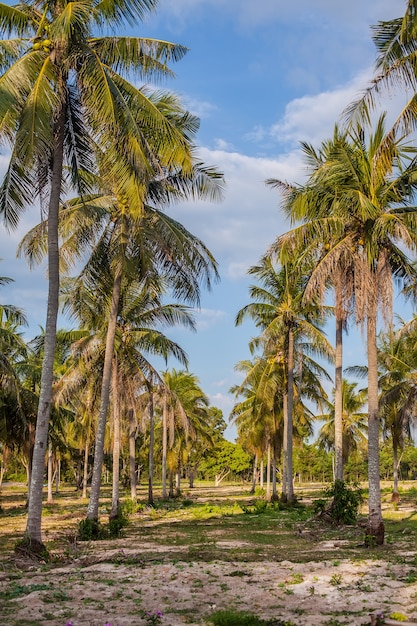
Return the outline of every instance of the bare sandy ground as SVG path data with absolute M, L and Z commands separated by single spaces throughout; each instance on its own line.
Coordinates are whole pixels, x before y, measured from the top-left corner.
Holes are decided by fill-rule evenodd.
M 163 626 L 201 625 L 206 623 L 212 611 L 229 608 L 254 613 L 260 617 L 288 620 L 299 626 L 350 624 L 354 625 L 371 624 L 372 616 L 378 612 L 387 616 L 397 611 L 412 621 L 417 621 L 417 583 L 409 584 L 410 567 L 400 563 L 394 565 L 372 560 L 354 561 L 313 561 L 301 564 L 287 561 L 242 563 L 167 561 L 159 547 L 151 544 L 139 547 L 144 560 L 138 562 L 138 547 L 128 546 L 120 539 L 120 547 L 98 553 L 82 556 L 71 564 L 56 568 L 47 574 L 40 569 L 23 562 L 13 564 L 27 569 L 12 583 L 18 591 L 26 587 L 27 593 L 8 601 L 7 610 L 0 609 L 0 626 L 20 625 L 77 626 L 140 626 L 151 623 L 143 613 L 161 611 L 163 615 L 159 623 Z M 0 592 L 10 587 L 10 572 L 4 571 L 0 573 Z M 160 551 L 160 560 L 147 560 L 147 552 L 154 554 L 156 549 Z M 317 547 L 322 552 L 324 545 Z

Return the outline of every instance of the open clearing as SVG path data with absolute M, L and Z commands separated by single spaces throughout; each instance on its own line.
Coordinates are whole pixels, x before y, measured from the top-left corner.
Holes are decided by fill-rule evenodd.
M 363 546 L 364 525 L 336 529 L 314 519 L 309 506 L 285 510 L 270 506 L 262 513 L 253 506 L 257 500 L 240 486 L 198 487 L 173 502 L 157 503 L 155 510 L 145 507 L 132 515 L 123 538 L 89 543 L 75 541 L 77 522 L 85 517 L 86 505 L 71 488 L 63 489 L 53 505 L 45 507 L 44 519 L 45 539 L 53 557 L 52 563 L 38 564 L 13 554 L 14 542 L 23 536 L 26 521 L 23 488 L 4 485 L 1 496 L 0 535 L 0 626 L 65 626 L 68 622 L 75 626 L 140 626 L 152 623 L 145 613 L 159 611 L 163 614 L 158 622 L 163 626 L 196 625 L 209 624 L 210 615 L 221 609 L 246 611 L 265 620 L 284 620 L 298 626 L 371 624 L 371 615 L 377 612 L 417 623 L 417 490 L 404 491 L 398 509 L 391 506 L 389 493 L 383 494 L 387 544 L 379 548 L 368 549 Z M 311 502 L 311 485 L 297 492 L 302 504 Z M 104 522 L 108 500 L 104 499 L 102 509 Z

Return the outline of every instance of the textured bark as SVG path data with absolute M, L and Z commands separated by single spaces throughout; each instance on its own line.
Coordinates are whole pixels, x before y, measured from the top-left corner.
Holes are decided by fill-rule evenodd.
M 260 484 L 260 488 L 263 489 L 264 485 L 264 462 L 262 457 L 261 457 L 259 469 L 259 473 L 260 475 L 259 480 Z
M 272 444 L 268 443 L 267 452 L 267 469 L 266 490 L 266 498 L 269 502 L 271 495 L 271 445 Z
M 82 498 L 87 498 L 87 493 L 88 473 L 88 469 L 89 447 L 89 436 L 87 433 L 84 451 L 84 455 L 83 476 L 83 481 Z
M 291 327 L 288 334 L 288 404 L 287 408 L 288 412 L 287 425 L 287 497 L 289 502 L 294 502 L 293 473 L 293 415 L 294 393 L 294 333 Z
M 101 388 L 101 393 L 100 408 L 96 436 L 93 471 L 90 492 L 90 497 L 87 512 L 87 518 L 92 519 L 98 519 L 99 503 L 102 468 L 104 456 L 104 445 L 111 381 L 112 365 L 116 327 L 120 296 L 122 275 L 120 271 L 117 272 L 114 280 L 111 307 L 107 331 L 102 383 Z
M 176 497 L 179 497 L 181 494 L 181 462 L 179 458 L 178 460 L 176 476 Z
M 113 365 L 112 380 L 113 414 L 113 451 L 112 460 L 113 464 L 112 477 L 112 505 L 110 514 L 110 518 L 115 518 L 119 515 L 120 499 L 120 408 L 118 386 L 118 375 L 117 360 L 116 356 Z
M 258 471 L 258 454 L 255 454 L 253 470 L 252 483 L 250 493 L 253 494 L 255 493 L 256 483 L 257 483 Z
M 341 286 L 337 283 L 336 290 L 336 325 L 335 358 L 335 411 L 334 415 L 335 441 L 335 480 L 343 480 L 344 473 L 343 462 L 343 406 L 342 383 L 343 337 L 343 320 L 339 312 L 342 310 L 342 301 Z
M 288 463 L 288 452 L 287 448 L 288 444 L 288 398 L 287 389 L 285 388 L 283 392 L 283 435 L 282 458 L 283 456 L 282 465 L 282 474 L 281 495 L 281 499 L 283 502 L 287 502 L 288 496 L 288 483 L 287 479 Z M 275 467 L 275 483 L 276 481 L 276 465 Z M 275 463 L 276 461 L 276 455 L 275 457 Z
M 42 498 L 44 478 L 45 459 L 46 455 L 52 393 L 54 358 L 55 353 L 59 290 L 59 261 L 58 220 L 62 180 L 66 109 L 63 105 L 56 124 L 55 144 L 53 154 L 51 185 L 48 210 L 48 296 L 44 343 L 44 354 L 43 358 L 34 450 L 33 451 L 26 531 L 27 537 L 31 540 L 42 542 L 41 520 L 42 516 Z
M 129 409 L 129 465 L 130 485 L 131 497 L 132 501 L 136 501 L 137 497 L 137 491 L 136 468 L 136 422 L 134 413 L 133 409 Z
M 61 479 L 61 460 L 59 456 L 56 460 L 56 468 L 55 477 L 56 481 L 55 486 L 55 493 L 58 494 L 59 492 L 60 483 Z
M 167 413 L 168 409 L 167 402 L 167 395 L 165 390 L 164 393 L 163 401 L 162 422 L 162 498 L 167 499 L 167 439 L 168 435 L 167 430 Z
M 47 485 L 47 503 L 52 505 L 53 501 L 53 494 L 52 490 L 53 476 L 53 456 L 52 445 L 53 444 L 49 443 L 48 450 L 48 457 L 47 474 L 48 478 Z
M 370 310 L 368 314 L 367 327 L 368 375 L 368 471 L 369 493 L 369 507 L 367 533 L 370 544 L 377 543 L 375 544 L 380 545 L 384 543 L 384 526 L 382 518 L 380 486 L 379 441 L 378 390 L 377 348 L 376 327 L 377 311 L 376 313 L 376 302 L 374 306 L 370 305 Z
M 397 504 L 399 501 L 398 483 L 399 479 L 398 472 L 399 465 L 398 452 L 398 445 L 397 441 L 395 437 L 393 437 L 393 488 L 392 501 Z
M 272 488 L 271 501 L 276 501 L 278 500 L 277 489 L 276 470 L 277 466 L 277 452 L 275 444 L 273 447 L 272 464 Z
M 154 409 L 153 398 L 152 379 L 149 388 L 149 424 L 150 432 L 149 455 L 149 469 L 148 492 L 148 504 L 153 506 L 153 483 L 154 461 Z

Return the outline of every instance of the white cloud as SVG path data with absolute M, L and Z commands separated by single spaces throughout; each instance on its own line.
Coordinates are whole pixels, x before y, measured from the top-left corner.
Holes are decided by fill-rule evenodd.
M 335 123 L 341 123 L 341 116 L 347 105 L 358 97 L 368 82 L 372 72 L 368 71 L 362 73 L 347 85 L 313 96 L 306 96 L 293 100 L 287 104 L 283 118 L 269 129 L 269 134 L 279 142 L 292 144 L 301 140 L 316 144 L 320 143 L 324 139 L 332 135 Z
M 182 23 L 201 15 L 203 11 L 208 9 L 212 11 L 219 10 L 223 12 L 227 11 L 245 26 L 252 26 L 264 23 L 289 23 L 293 26 L 296 19 L 298 23 L 315 19 L 321 20 L 342 22 L 347 25 L 357 26 L 358 21 L 373 23 L 379 20 L 395 18 L 402 14 L 405 8 L 405 2 L 400 8 L 397 0 L 352 0 L 348 2 L 335 2 L 335 0 L 309 0 L 297 0 L 293 2 L 286 2 L 274 0 L 261 0 L 255 3 L 251 0 L 177 0 L 173 2 L 169 0 L 161 0 L 159 10 L 168 13 Z
M 182 96 L 182 102 L 185 108 L 193 114 L 197 116 L 201 119 L 204 119 L 210 117 L 212 113 L 218 110 L 217 106 L 210 102 L 200 100 L 186 96 Z
M 200 308 L 202 309 L 196 311 L 196 315 L 197 325 L 198 331 L 203 331 L 213 327 L 221 324 L 227 315 L 225 311 L 205 308 Z

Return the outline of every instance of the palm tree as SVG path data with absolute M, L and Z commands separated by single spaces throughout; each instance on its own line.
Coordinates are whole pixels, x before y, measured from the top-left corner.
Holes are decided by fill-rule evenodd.
M 159 377 L 148 357 L 157 355 L 167 360 L 172 355 L 182 363 L 186 363 L 186 355 L 180 346 L 165 336 L 159 328 L 181 324 L 193 329 L 194 323 L 189 308 L 179 304 L 162 303 L 165 283 L 161 280 L 151 283 L 146 278 L 142 281 L 136 280 L 122 286 L 113 348 L 112 369 L 113 378 L 110 399 L 112 400 L 114 433 L 119 432 L 120 415 L 136 410 L 139 393 L 145 385 L 148 390 L 153 387 L 150 379 Z M 102 296 L 107 286 L 105 279 L 110 276 L 105 262 L 102 266 L 103 274 L 95 277 L 105 282 L 96 282 L 97 291 L 92 293 L 88 277 L 84 276 L 65 282 L 65 309 L 76 319 L 81 322 L 87 331 L 85 337 L 79 340 L 77 348 L 81 359 L 75 363 L 76 369 L 83 371 L 90 364 L 90 373 L 99 372 L 101 379 L 106 352 L 106 329 L 101 324 L 106 315 L 107 301 Z M 114 491 L 112 515 L 117 515 L 118 499 L 117 491 L 119 482 L 117 458 L 121 447 L 117 442 L 113 442 L 114 458 L 114 470 L 113 483 Z M 69 384 L 66 394 L 71 393 L 71 382 L 77 380 L 73 372 L 68 371 Z
M 393 275 L 397 280 L 409 283 L 415 281 L 415 271 L 406 254 L 406 250 L 415 250 L 417 244 L 416 225 L 416 208 L 409 205 L 415 193 L 415 158 L 411 158 L 415 150 L 401 138 L 390 138 L 385 132 L 384 121 L 385 115 L 381 115 L 373 133 L 366 137 L 363 129 L 359 127 L 349 133 L 349 140 L 340 144 L 330 160 L 326 161 L 317 176 L 329 181 L 328 188 L 333 189 L 333 202 L 328 217 L 323 218 L 319 215 L 312 227 L 323 232 L 329 247 L 326 254 L 317 258 L 317 262 L 308 280 L 307 295 L 323 288 L 338 269 L 341 259 L 352 275 L 356 322 L 367 329 L 368 379 L 368 451 L 369 513 L 367 535 L 378 543 L 384 543 L 384 528 L 381 511 L 379 460 L 378 373 L 377 360 L 377 314 L 379 306 L 386 319 L 390 320 L 392 305 Z
M 99 417 L 95 448 L 93 475 L 87 517 L 98 518 L 98 512 L 104 439 L 110 391 L 112 359 L 121 294 L 124 282 L 129 280 L 129 276 L 142 276 L 145 281 L 151 282 L 162 273 L 174 296 L 199 304 L 200 282 L 210 289 L 212 277 L 218 278 L 216 263 L 211 254 L 200 240 L 187 231 L 183 226 L 163 213 L 155 206 L 167 204 L 178 198 L 195 197 L 218 198 L 220 194 L 219 180 L 222 176 L 212 168 L 205 167 L 196 161 L 190 171 L 166 172 L 148 183 L 148 200 L 134 216 L 127 208 L 125 198 L 110 191 L 106 194 L 97 194 L 88 198 L 74 200 L 69 202 L 66 209 L 61 211 L 62 236 L 64 240 L 61 249 L 63 262 L 70 263 L 78 257 L 83 257 L 90 248 L 92 253 L 82 272 L 91 289 L 99 282 L 106 287 L 101 290 L 101 297 L 110 294 L 106 316 L 108 321 Z M 187 136 L 195 127 L 195 121 L 176 106 L 176 101 L 165 96 L 160 99 L 160 104 Z M 45 250 L 38 226 L 23 240 L 23 248 L 31 260 L 37 261 Z M 101 182 L 96 179 L 96 186 Z
M 417 13 L 415 0 L 407 0 L 406 10 L 403 16 L 387 21 L 380 21 L 373 28 L 373 40 L 377 50 L 377 56 L 375 64 L 375 76 L 370 83 L 360 98 L 349 105 L 346 110 L 346 116 L 349 122 L 355 124 L 366 122 L 370 123 L 372 114 L 381 95 L 396 92 L 400 87 L 405 93 L 408 101 L 399 113 L 387 138 L 391 141 L 394 134 L 405 132 L 409 133 L 415 130 L 417 118 L 417 75 L 415 63 L 415 58 L 417 47 Z
M 345 465 L 351 452 L 361 447 L 366 440 L 366 422 L 367 414 L 361 410 L 366 404 L 367 397 L 366 390 L 356 390 L 357 383 L 343 379 L 342 386 L 342 404 L 343 450 L 343 464 Z M 335 403 L 328 406 L 328 412 L 317 416 L 317 419 L 325 421 L 319 432 L 318 442 L 320 447 L 330 450 L 335 450 L 335 429 L 334 424 L 336 411 Z M 335 471 L 335 480 L 338 478 Z
M 284 435 L 283 448 L 284 452 L 283 477 L 283 500 L 294 501 L 292 462 L 292 439 L 293 435 L 295 348 L 296 344 L 301 345 L 303 337 L 309 339 L 309 349 L 326 358 L 332 358 L 333 351 L 320 329 L 324 321 L 325 309 L 316 306 L 316 302 L 312 301 L 309 306 L 302 305 L 303 291 L 305 281 L 300 264 L 286 264 L 278 268 L 274 266 L 271 256 L 265 255 L 259 265 L 249 269 L 249 273 L 256 276 L 262 285 L 250 287 L 250 295 L 254 301 L 238 312 L 236 323 L 240 324 L 245 317 L 250 316 L 262 331 L 260 339 L 252 343 L 254 348 L 261 343 L 266 355 L 284 363 L 284 371 L 285 379 L 283 395 L 284 427 Z
M 346 139 L 336 125 L 333 137 L 330 141 L 323 142 L 319 150 L 306 143 L 301 144 L 309 174 L 307 184 L 299 186 L 291 185 L 275 179 L 268 179 L 267 184 L 274 188 L 278 188 L 283 194 L 283 208 L 293 225 L 297 221 L 297 226 L 277 239 L 271 248 L 284 261 L 293 258 L 309 258 L 317 260 L 333 253 L 331 235 L 327 223 L 332 220 L 335 190 L 332 186 L 332 180 L 322 174 L 327 162 L 331 162 Z M 327 276 L 319 287 L 319 293 L 322 300 L 326 289 L 333 288 L 335 297 L 335 362 L 335 417 L 334 422 L 335 434 L 334 438 L 335 454 L 335 478 L 343 481 L 343 438 L 342 411 L 343 332 L 347 327 L 347 322 L 353 299 L 352 267 L 346 256 L 340 256 L 334 265 L 331 275 Z M 306 290 L 317 299 L 317 290 Z M 306 292 L 303 297 L 307 299 Z
M 385 334 L 380 335 L 378 347 L 378 359 L 380 374 L 379 382 L 380 390 L 380 410 L 385 433 L 391 435 L 393 451 L 393 501 L 397 503 L 399 499 L 398 484 L 399 450 L 404 448 L 405 441 L 411 439 L 411 430 L 416 418 L 416 408 L 417 393 L 416 378 L 417 374 L 416 343 L 416 317 L 396 331 L 392 330 Z
M 202 391 L 198 378 L 186 370 L 179 370 L 173 369 L 163 372 L 160 388 L 163 406 L 162 414 L 162 496 L 166 499 L 166 475 L 168 460 L 168 450 L 175 451 L 175 458 L 172 454 L 173 462 L 171 472 L 175 467 L 177 474 L 177 496 L 180 492 L 180 480 L 182 467 L 188 457 L 187 444 L 189 439 L 195 440 L 198 435 L 207 435 L 206 425 L 209 402 L 207 397 Z
M 2 447 L 3 462 L 0 475 L 0 486 L 2 481 L 9 452 L 12 448 L 23 444 L 27 430 L 26 425 L 24 394 L 21 377 L 19 375 L 19 367 L 27 358 L 30 350 L 21 335 L 20 328 L 27 325 L 26 318 L 21 310 L 14 306 L 2 304 L 0 308 L 0 440 Z M 0 277 L 0 286 L 9 283 L 12 279 L 5 277 Z
M 129 37 L 101 37 L 97 32 L 135 23 L 155 7 L 155 0 L 137 0 L 131 3 L 115 0 L 109 3 L 86 0 L 71 2 L 32 0 L 15 6 L 0 4 L 0 30 L 8 36 L 14 35 L 18 38 L 2 41 L 2 63 L 0 116 L 1 136 L 13 146 L 10 163 L 0 191 L 0 212 L 10 228 L 17 225 L 21 212 L 37 198 L 47 203 L 48 235 L 48 271 L 49 285 L 45 346 L 26 536 L 35 543 L 41 541 L 41 519 L 43 475 L 51 400 L 59 285 L 58 213 L 63 185 L 64 163 L 70 166 L 70 182 L 82 193 L 86 190 L 78 171 L 94 169 L 92 142 L 97 141 L 104 150 L 105 167 L 129 199 L 137 203 L 145 172 L 155 169 L 155 154 L 160 166 L 188 167 L 191 161 L 188 147 L 181 134 L 149 99 L 145 91 L 130 84 L 122 75 L 154 76 L 170 74 L 166 62 L 181 58 L 186 51 L 183 47 L 161 41 Z M 147 120 L 148 127 L 156 129 L 151 142 L 143 133 L 137 119 Z
M 283 436 L 283 395 L 282 390 L 285 378 L 283 363 L 272 356 L 268 358 L 263 355 L 256 357 L 252 360 L 245 360 L 236 364 L 235 369 L 244 374 L 244 379 L 239 385 L 235 385 L 229 390 L 239 401 L 233 406 L 229 419 L 237 425 L 239 439 L 249 443 L 251 449 L 258 453 L 272 450 L 272 492 L 270 496 L 273 501 L 278 501 L 276 477 L 277 464 L 282 452 Z

